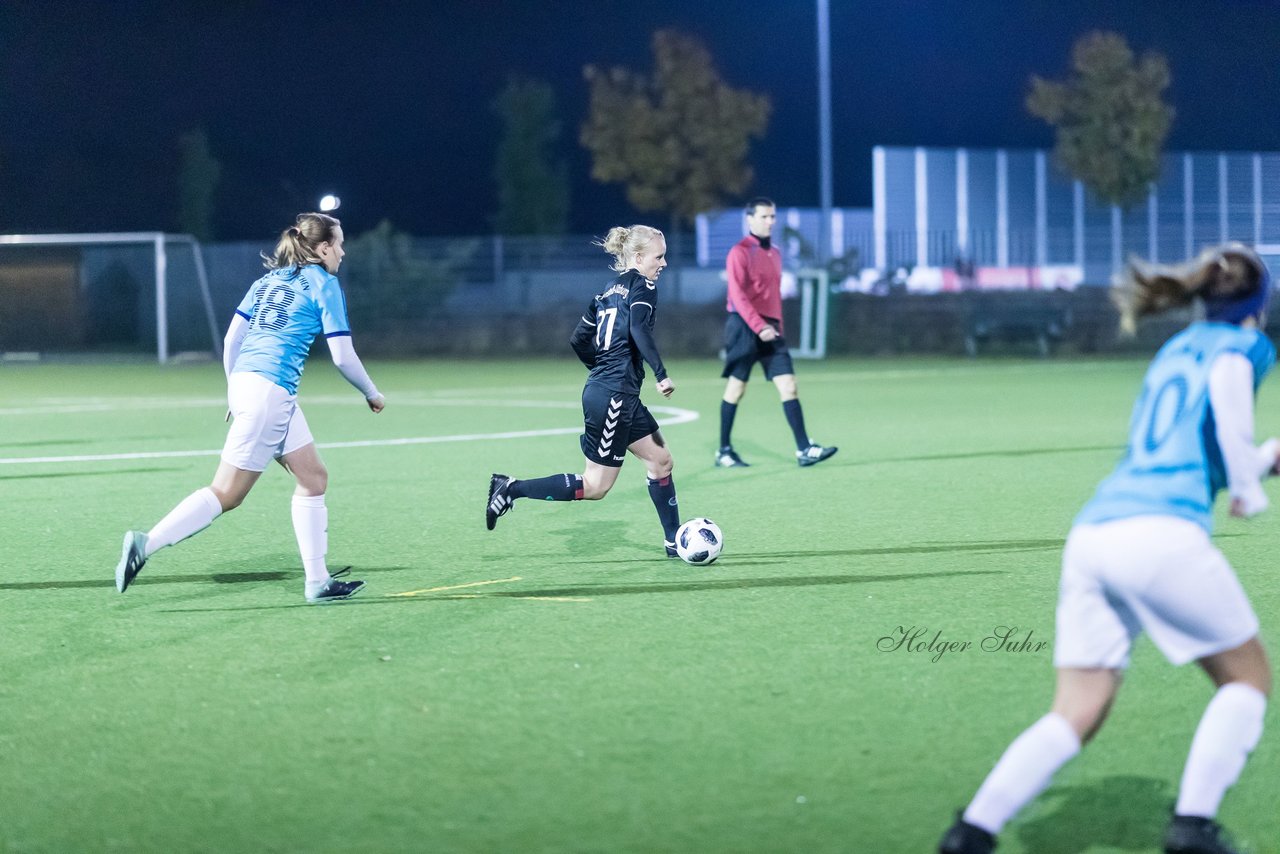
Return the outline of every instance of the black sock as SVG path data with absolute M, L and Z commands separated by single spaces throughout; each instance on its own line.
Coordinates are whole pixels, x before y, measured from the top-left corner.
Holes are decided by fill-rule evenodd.
M 665 542 L 674 542 L 676 533 L 680 526 L 679 510 L 673 478 L 669 475 L 659 480 L 648 479 L 648 489 L 664 531 Z
M 580 474 L 564 473 L 536 479 L 514 481 L 509 488 L 509 493 L 512 498 L 533 498 L 551 501 L 569 501 L 583 499 L 583 483 Z
M 792 430 L 797 449 L 803 451 L 811 445 L 805 426 L 801 405 L 798 399 L 784 401 L 782 405 L 788 422 Z
M 720 447 L 728 447 L 732 444 L 730 438 L 738 406 L 738 404 L 726 402 L 722 400 L 720 414 Z

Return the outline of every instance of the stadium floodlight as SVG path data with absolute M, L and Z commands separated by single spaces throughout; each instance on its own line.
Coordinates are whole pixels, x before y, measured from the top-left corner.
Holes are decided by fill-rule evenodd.
M 151 250 L 153 257 L 157 359 L 162 365 L 170 360 L 170 346 L 168 283 L 168 255 L 166 247 L 170 244 L 182 244 L 190 248 L 196 281 L 211 335 L 212 351 L 220 357 L 222 339 L 217 327 L 201 247 L 198 241 L 190 235 L 158 232 L 129 232 L 125 233 L 52 234 L 20 234 L 0 235 L 0 246 L 31 247 L 62 247 L 73 250 L 92 246 L 130 244 L 145 246 Z
M 319 200 L 319 209 L 323 212 L 330 212 L 339 208 L 341 203 L 340 199 L 337 195 L 331 194 L 326 194 Z

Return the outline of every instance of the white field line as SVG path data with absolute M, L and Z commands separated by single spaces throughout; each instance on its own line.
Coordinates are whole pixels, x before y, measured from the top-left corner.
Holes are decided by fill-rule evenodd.
M 802 379 L 806 384 L 893 380 L 930 377 L 963 376 L 980 373 L 987 375 L 1051 374 L 1065 371 L 1073 373 L 1098 371 L 1113 364 L 1105 361 L 1091 362 L 1072 362 L 1050 364 L 974 365 L 965 364 L 917 368 L 874 368 L 863 370 L 806 373 Z M 108 412 L 126 410 L 196 408 L 226 408 L 225 397 L 191 398 L 157 397 L 122 398 L 118 397 L 39 398 L 36 405 L 0 408 L 0 416 L 12 416 Z M 578 402 L 556 401 L 507 400 L 491 397 L 502 393 L 525 394 L 544 392 L 559 394 L 577 394 L 565 384 L 500 388 L 450 390 L 440 397 L 404 395 L 392 391 L 388 401 L 390 406 L 458 406 L 487 405 L 530 408 L 577 408 Z M 305 405 L 360 405 L 359 396 L 348 395 L 302 396 L 299 401 Z M 695 377 L 682 381 L 681 386 L 723 386 L 723 379 Z M 483 394 L 489 397 L 469 398 L 468 394 Z
M 183 409 L 196 408 L 225 409 L 228 402 L 223 398 L 83 398 L 74 401 L 55 398 L 42 399 L 39 405 L 16 408 L 0 408 L 0 416 L 9 416 L 96 413 L 123 411 Z M 577 409 L 581 404 L 576 401 L 545 401 L 468 398 L 428 398 L 395 396 L 390 401 L 392 406 L 449 407 L 489 406 L 517 408 L 556 408 Z M 306 407 L 317 405 L 338 405 L 359 406 L 362 402 L 358 396 L 308 396 L 299 401 Z
M 581 433 L 581 426 L 492 433 L 462 434 L 339 442 L 317 443 L 319 449 L 361 448 L 530 438 Z M 0 458 L 0 465 L 95 462 L 219 456 L 222 449 L 201 450 L 190 450 L 34 457 Z M 449 401 L 444 405 L 484 405 L 518 407 L 577 409 L 580 404 L 573 402 L 475 400 L 471 401 Z M 649 408 L 661 426 L 671 426 L 699 420 L 699 412 L 673 407 L 656 405 Z M 442 402 L 422 400 L 423 405 Z M 351 402 L 348 396 L 344 401 Z
M 960 362 L 919 367 L 877 367 L 821 372 L 807 369 L 803 363 L 799 366 L 798 373 L 802 384 L 825 383 L 845 383 L 865 381 L 894 381 L 902 379 L 981 375 L 986 376 L 1069 374 L 1100 371 L 1121 363 L 1103 359 L 1092 361 L 1048 361 L 1029 358 L 1020 363 L 1002 364 Z M 528 386 L 493 388 L 479 390 L 455 390 L 446 393 L 453 395 L 480 393 L 491 395 L 504 393 L 527 394 L 538 392 L 565 393 L 568 387 L 563 385 Z M 679 388 L 696 387 L 708 387 L 723 388 L 726 381 L 718 376 L 696 376 L 682 375 L 678 380 Z M 1133 369 L 1139 371 L 1146 366 L 1135 361 Z

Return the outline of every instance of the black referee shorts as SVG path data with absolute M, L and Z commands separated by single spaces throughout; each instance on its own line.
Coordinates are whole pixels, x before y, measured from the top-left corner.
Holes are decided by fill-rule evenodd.
M 725 364 L 721 377 L 734 377 L 744 382 L 748 380 L 753 366 L 759 361 L 769 381 L 776 377 L 795 373 L 786 340 L 780 336 L 770 342 L 762 342 L 739 314 L 731 312 L 727 317 L 725 327 Z M 781 324 L 777 319 L 765 318 L 775 329 Z
M 604 466 L 621 467 L 629 445 L 658 431 L 659 426 L 647 408 L 641 403 L 638 395 L 623 394 L 588 382 L 582 393 L 584 432 L 579 440 L 585 458 Z

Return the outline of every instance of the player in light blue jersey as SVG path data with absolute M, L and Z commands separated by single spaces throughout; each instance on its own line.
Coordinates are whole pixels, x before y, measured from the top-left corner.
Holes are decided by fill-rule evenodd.
M 331 576 L 326 565 L 328 516 L 325 501 L 328 475 L 295 395 L 308 351 L 317 334 L 324 334 L 334 362 L 345 378 L 363 394 L 371 411 L 382 412 L 385 402 L 353 349 L 342 288 L 335 276 L 344 256 L 342 226 L 337 219 L 321 213 L 304 213 L 282 234 L 273 255 L 263 256 L 270 271 L 251 287 L 235 312 L 224 341 L 224 367 L 228 381 L 229 417 L 234 417 L 212 484 L 188 496 L 148 532 L 132 531 L 125 534 L 122 556 L 116 570 L 117 589 L 123 594 L 151 555 L 208 527 L 220 514 L 238 507 L 272 459 L 277 460 L 298 482 L 292 499 L 292 519 L 305 573 L 304 595 L 308 602 L 321 603 L 349 598 L 364 586 L 364 581 L 345 581 Z
M 1052 709 L 1011 744 L 939 845 L 942 854 L 986 854 L 994 848 L 996 834 L 1102 726 L 1117 691 L 1134 641 L 1144 630 L 1173 665 L 1197 661 L 1217 688 L 1195 732 L 1163 850 L 1180 854 L 1229 854 L 1236 851 L 1215 820 L 1224 793 L 1234 784 L 1261 735 L 1271 681 L 1269 662 L 1258 637 L 1258 620 L 1230 565 L 1209 540 L 1213 499 L 1222 488 L 1229 492 L 1231 516 L 1250 517 L 1269 506 L 1260 479 L 1278 471 L 1280 444 L 1275 439 L 1253 446 L 1253 398 L 1277 354 L 1262 332 L 1272 285 L 1264 263 L 1250 247 L 1228 243 L 1175 268 L 1133 263 L 1117 284 L 1116 300 L 1130 329 L 1134 318 L 1202 300 L 1205 317 L 1169 340 L 1152 360 L 1131 417 L 1127 454 L 1076 518 L 1065 546 L 1056 619 L 1055 660 L 1057 683 Z

